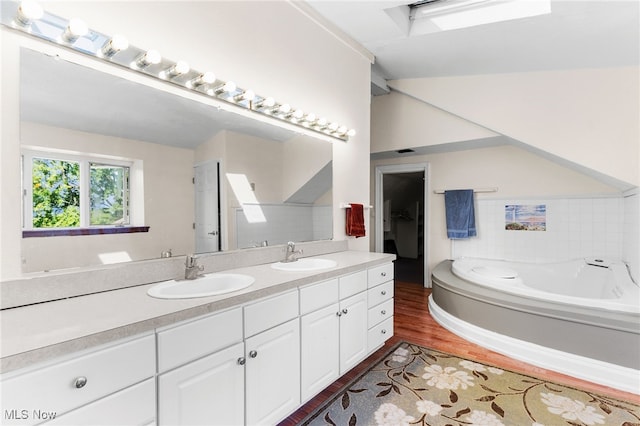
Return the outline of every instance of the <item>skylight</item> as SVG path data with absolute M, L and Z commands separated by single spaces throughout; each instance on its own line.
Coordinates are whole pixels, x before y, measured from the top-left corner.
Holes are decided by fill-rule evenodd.
M 427 0 L 410 5 L 410 19 L 412 23 L 411 34 L 420 34 L 433 32 L 433 26 L 442 31 L 458 29 L 542 15 L 551 13 L 551 7 L 550 0 Z

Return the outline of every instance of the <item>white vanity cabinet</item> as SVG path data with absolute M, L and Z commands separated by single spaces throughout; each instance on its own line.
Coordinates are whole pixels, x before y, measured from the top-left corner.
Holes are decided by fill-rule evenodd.
M 246 415 L 245 424 L 250 425 L 264 425 L 275 424 L 283 419 L 300 405 L 300 333 L 298 291 L 294 290 L 262 300 L 244 307 L 245 348 L 246 370 Z
M 306 286 L 300 289 L 301 322 L 302 390 L 302 402 L 306 401 L 315 395 L 340 376 L 356 365 L 368 355 L 370 346 L 368 341 L 369 331 L 369 310 L 367 294 L 368 284 L 368 272 L 364 270 L 343 277 Z
M 74 354 L 21 371 L 3 376 L 0 385 L 2 392 L 2 423 L 27 425 L 45 423 L 50 420 L 52 424 L 79 425 L 107 424 L 140 425 L 152 423 L 155 418 L 155 388 L 153 378 L 155 374 L 155 340 L 153 334 L 125 339 L 89 350 Z
M 368 286 L 367 295 L 368 317 L 368 349 L 371 353 L 380 346 L 393 335 L 393 317 L 394 273 L 393 264 L 389 263 L 368 270 Z
M 245 376 L 242 308 L 235 308 L 157 331 L 159 376 L 157 382 L 158 390 L 158 425 L 244 425 L 244 382 Z
M 158 425 L 261 425 L 277 423 L 300 405 L 300 342 L 298 292 L 294 290 L 223 312 L 214 314 L 158 331 Z

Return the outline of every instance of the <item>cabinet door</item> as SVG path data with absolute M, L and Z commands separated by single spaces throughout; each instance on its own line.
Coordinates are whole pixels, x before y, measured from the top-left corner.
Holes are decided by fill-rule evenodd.
M 302 403 L 314 396 L 339 377 L 339 335 L 340 317 L 339 304 L 335 303 L 327 307 L 301 317 L 301 391 Z
M 362 292 L 340 302 L 340 310 L 342 314 L 340 318 L 340 375 L 346 372 L 362 360 L 367 354 L 368 313 L 367 298 L 367 292 Z
M 244 376 L 245 372 L 244 363 L 244 346 L 242 342 L 233 346 L 159 376 L 158 381 L 158 425 L 242 425 L 244 421 Z
M 284 418 L 299 406 L 300 400 L 300 329 L 298 318 L 258 334 L 246 340 L 246 424 L 251 425 L 260 425 L 275 424 Z
M 60 417 L 56 416 L 54 420 L 45 424 L 49 425 L 63 425 L 67 426 L 78 425 L 143 425 L 154 424 L 156 407 L 155 380 L 152 378 L 84 406 Z

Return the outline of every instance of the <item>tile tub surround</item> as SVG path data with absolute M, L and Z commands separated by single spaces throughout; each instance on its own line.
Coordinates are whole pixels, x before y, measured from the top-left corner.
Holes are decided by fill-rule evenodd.
M 465 240 L 454 240 L 452 244 L 452 257 L 474 257 L 540 262 L 599 256 L 623 260 L 623 241 L 630 224 L 625 225 L 625 200 L 621 197 L 602 197 L 551 198 L 485 199 L 477 199 L 476 219 L 479 236 Z M 505 231 L 505 205 L 512 204 L 533 205 L 542 204 L 546 205 L 546 231 Z M 637 230 L 638 216 L 635 220 Z
M 231 294 L 193 299 L 170 300 L 154 299 L 146 294 L 152 283 L 5 310 L 0 313 L 0 322 L 2 330 L 0 373 L 6 373 L 41 362 L 122 338 L 135 335 L 184 320 L 235 306 L 314 282 L 325 280 L 354 272 L 363 268 L 380 265 L 394 260 L 396 256 L 387 254 L 355 251 L 341 251 L 323 254 L 319 257 L 336 260 L 339 266 L 330 270 L 313 272 L 288 272 L 275 270 L 270 266 L 271 260 L 253 266 L 241 265 L 224 271 L 250 275 L 256 278 L 255 284 L 248 288 Z

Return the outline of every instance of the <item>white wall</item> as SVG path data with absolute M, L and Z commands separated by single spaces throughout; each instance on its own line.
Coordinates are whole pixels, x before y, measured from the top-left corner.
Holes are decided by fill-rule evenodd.
M 428 196 L 425 228 L 428 241 L 427 246 L 428 265 L 430 270 L 441 261 L 451 257 L 451 242 L 446 235 L 444 196 L 432 193 L 437 189 L 453 189 L 497 187 L 499 192 L 492 194 L 477 194 L 477 199 L 482 200 L 490 197 L 509 198 L 581 196 L 585 197 L 604 194 L 620 196 L 619 191 L 590 177 L 566 168 L 516 147 L 508 146 L 502 146 L 420 156 L 411 156 L 400 159 L 377 160 L 372 162 L 372 171 L 378 165 L 424 163 L 429 163 L 430 177 L 428 183 Z
M 620 190 L 640 186 L 639 142 L 640 138 L 640 67 L 622 67 L 603 69 L 589 69 L 433 78 L 399 80 L 388 83 L 391 87 L 427 102 L 464 119 L 515 139 L 521 142 L 620 181 Z
M 273 97 L 280 101 L 352 127 L 358 132 L 348 143 L 335 142 L 333 152 L 333 218 L 335 239 L 346 239 L 344 228 L 344 210 L 339 209 L 339 202 L 369 202 L 369 138 L 370 66 L 372 58 L 354 49 L 318 24 L 309 11 L 293 2 L 208 2 L 185 1 L 179 2 L 153 2 L 153 14 L 149 10 L 151 5 L 148 1 L 112 2 L 49 1 L 45 5 L 47 11 L 67 18 L 81 17 L 90 27 L 106 34 L 124 34 L 132 44 L 144 48 L 157 48 L 166 58 L 187 60 L 194 69 L 214 71 L 222 80 L 235 80 L 240 87 L 251 88 L 259 94 Z M 2 26 L 0 38 L 2 44 L 1 83 L 2 128 L 0 132 L 1 188 L 0 224 L 2 229 L 0 280 L 21 275 L 19 256 L 14 254 L 20 245 L 20 212 L 7 200 L 19 198 L 19 155 L 17 146 L 18 136 L 18 79 L 17 44 L 22 37 Z M 348 239 L 351 249 L 368 250 L 368 238 Z

